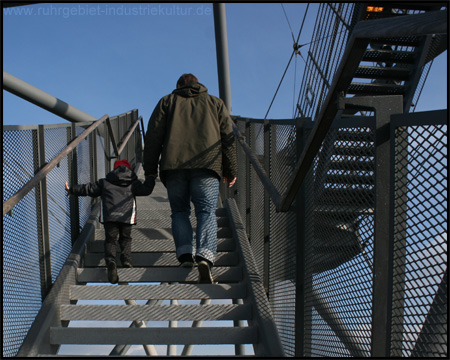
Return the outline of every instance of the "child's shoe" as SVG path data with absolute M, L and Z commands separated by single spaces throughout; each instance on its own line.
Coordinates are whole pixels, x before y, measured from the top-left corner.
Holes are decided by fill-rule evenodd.
M 118 283 L 119 277 L 118 279 L 117 268 L 116 264 L 114 261 L 110 261 L 107 266 L 108 270 L 108 280 L 113 284 Z
M 122 264 L 124 269 L 125 268 L 133 268 L 132 264 L 130 263 L 132 262 L 127 261 L 124 261 Z
M 185 253 L 187 254 L 182 254 L 178 259 L 180 263 L 180 266 L 183 267 L 192 268 L 194 265 L 194 263 L 192 255 Z

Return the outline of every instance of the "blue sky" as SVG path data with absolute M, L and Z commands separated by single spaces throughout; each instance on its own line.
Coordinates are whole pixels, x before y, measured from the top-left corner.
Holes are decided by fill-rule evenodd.
M 137 108 L 146 123 L 158 100 L 172 91 L 179 76 L 186 72 L 194 73 L 213 95 L 219 96 L 212 3 L 192 4 L 104 4 L 40 4 L 3 10 L 3 70 L 61 99 L 95 117 L 100 117 L 107 113 L 112 116 Z M 248 4 L 237 3 L 226 5 L 233 114 L 257 118 L 264 118 L 292 51 L 292 37 L 290 28 L 280 3 Z M 4 91 L 3 124 L 33 124 L 64 123 L 64 120 Z M 417 111 L 446 108 L 447 88 L 447 51 L 435 61 Z M 292 118 L 295 63 L 292 62 L 268 118 Z M 307 3 L 285 3 L 284 7 L 295 38 L 297 38 Z M 300 45 L 310 41 L 318 5 L 311 3 L 300 38 Z M 303 73 L 304 61 L 297 58 L 296 90 L 298 91 Z M 301 49 L 303 53 L 308 50 L 306 46 Z

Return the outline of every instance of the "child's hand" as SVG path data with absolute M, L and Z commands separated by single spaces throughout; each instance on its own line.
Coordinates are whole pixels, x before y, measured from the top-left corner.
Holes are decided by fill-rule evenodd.
M 69 189 L 68 183 L 66 180 L 65 183 L 66 196 L 69 196 L 71 192 L 70 191 L 70 187 Z

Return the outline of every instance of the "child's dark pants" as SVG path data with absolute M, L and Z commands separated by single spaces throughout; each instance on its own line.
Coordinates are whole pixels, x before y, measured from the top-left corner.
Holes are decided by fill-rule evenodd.
M 131 224 L 115 222 L 104 222 L 105 234 L 105 241 L 104 245 L 106 266 L 112 261 L 116 261 L 116 257 L 117 241 L 119 242 L 121 253 L 120 259 L 123 265 L 125 261 L 131 263 L 131 244 L 132 240 L 131 235 L 132 226 Z

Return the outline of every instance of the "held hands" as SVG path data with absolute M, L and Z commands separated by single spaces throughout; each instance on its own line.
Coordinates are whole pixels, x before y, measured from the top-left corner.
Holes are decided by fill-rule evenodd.
M 232 178 L 228 177 L 224 177 L 223 179 L 223 183 L 229 182 L 228 183 L 228 187 L 231 188 L 235 183 L 237 179 L 237 177 Z
M 71 193 L 71 191 L 68 185 L 68 183 L 66 180 L 65 183 L 66 196 L 69 196 Z

